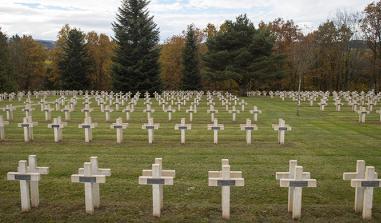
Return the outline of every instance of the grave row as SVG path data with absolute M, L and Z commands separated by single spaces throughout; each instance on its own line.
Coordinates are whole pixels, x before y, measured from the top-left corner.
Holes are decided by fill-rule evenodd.
M 365 161 L 358 159 L 356 167 L 356 172 L 347 172 L 343 173 L 343 180 L 347 180 L 351 181 L 351 187 L 355 188 L 355 198 L 354 209 L 356 213 L 362 212 L 363 219 L 371 219 L 372 215 L 373 197 L 373 189 L 381 187 L 381 179 L 379 179 L 374 167 L 365 165 Z M 30 155 L 27 160 L 20 160 L 18 164 L 17 172 L 7 172 L 7 180 L 18 180 L 20 185 L 21 210 L 24 212 L 30 211 L 32 207 L 39 207 L 39 181 L 41 181 L 41 175 L 46 175 L 49 171 L 49 167 L 37 167 L 37 155 Z M 276 179 L 279 183 L 280 187 L 288 188 L 288 211 L 292 213 L 292 219 L 301 219 L 302 201 L 302 188 L 317 187 L 317 179 L 311 179 L 311 174 L 308 172 L 304 172 L 303 167 L 299 165 L 296 160 L 290 160 L 288 172 L 276 172 Z M 93 214 L 95 209 L 100 207 L 100 184 L 106 183 L 106 177 L 111 177 L 111 169 L 99 168 L 98 163 L 98 157 L 90 157 L 90 162 L 85 162 L 83 168 L 79 168 L 77 174 L 71 175 L 71 182 L 76 183 L 83 183 L 85 192 L 85 209 L 87 214 Z M 174 185 L 175 170 L 167 170 L 163 169 L 162 159 L 157 157 L 151 169 L 143 170 L 141 175 L 138 179 L 138 184 L 152 186 L 152 198 L 153 216 L 160 217 L 164 199 L 163 186 L 167 186 Z M 228 159 L 222 159 L 222 165 L 221 170 L 215 171 L 208 171 L 208 186 L 215 187 L 221 187 L 222 200 L 221 201 L 222 216 L 225 220 L 230 218 L 230 190 L 232 186 L 244 187 L 245 181 L 241 171 L 231 171 L 230 165 Z
M 62 121 L 61 117 L 53 118 L 53 123 L 48 124 L 48 128 L 53 129 L 54 138 L 54 142 L 58 143 L 63 140 L 63 130 L 67 125 L 67 123 Z M 34 139 L 33 132 L 33 128 L 39 124 L 33 121 L 31 116 L 23 118 L 23 123 L 19 123 L 18 126 L 24 130 L 24 141 L 29 142 Z M 93 129 L 97 127 L 97 123 L 92 122 L 91 117 L 86 117 L 83 123 L 78 125 L 78 128 L 84 129 L 85 141 L 87 144 L 93 140 Z M 273 124 L 271 128 L 278 132 L 278 144 L 284 144 L 286 131 L 291 131 L 291 127 L 285 123 L 284 119 L 279 119 L 278 124 Z M 128 127 L 128 123 L 123 123 L 122 118 L 118 118 L 115 123 L 111 124 L 109 127 L 116 130 L 116 139 L 117 143 L 123 143 L 123 131 Z M 141 129 L 147 130 L 149 144 L 153 144 L 154 131 L 160 128 L 160 124 L 154 122 L 153 118 L 149 118 L 147 123 L 143 124 Z M 257 125 L 252 123 L 251 119 L 247 119 L 245 124 L 241 124 L 240 129 L 246 132 L 246 143 L 251 145 L 253 131 L 259 130 L 258 129 Z M 185 118 L 182 118 L 180 124 L 176 124 L 174 128 L 180 132 L 180 143 L 185 144 L 186 131 L 191 129 L 192 125 L 185 122 Z M 218 119 L 214 118 L 213 123 L 207 125 L 207 129 L 213 131 L 213 140 L 214 144 L 218 144 L 218 135 L 219 131 L 224 130 L 224 125 L 218 123 Z M 9 122 L 3 120 L 2 116 L 0 116 L 0 141 L 5 139 L 5 125 L 9 124 Z

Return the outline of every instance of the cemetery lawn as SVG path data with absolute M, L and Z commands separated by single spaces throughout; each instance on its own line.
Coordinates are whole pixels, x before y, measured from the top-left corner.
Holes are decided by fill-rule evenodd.
M 288 171 L 288 161 L 295 158 L 318 182 L 318 188 L 303 188 L 302 222 L 361 222 L 361 215 L 353 212 L 354 189 L 350 187 L 350 182 L 341 180 L 343 172 L 355 172 L 356 160 L 363 159 L 367 165 L 375 166 L 377 171 L 381 171 L 381 126 L 378 115 L 374 112 L 367 116 L 366 124 L 359 124 L 357 113 L 352 112 L 349 106 L 344 106 L 342 112 L 336 112 L 332 100 L 324 112 L 319 111 L 317 103 L 311 108 L 306 101 L 301 108 L 301 116 L 296 116 L 296 104 L 288 99 L 284 102 L 278 98 L 252 97 L 246 99 L 249 104 L 243 113 L 237 115 L 237 121 L 233 123 L 230 115 L 218 102 L 216 107 L 219 111 L 216 117 L 220 123 L 225 125 L 225 130 L 219 133 L 219 145 L 213 145 L 213 133 L 205 127 L 210 122 L 205 97 L 193 118 L 192 130 L 186 132 L 186 145 L 180 145 L 180 132 L 174 130 L 174 125 L 180 122 L 180 118 L 189 116 L 183 106 L 181 112 L 175 111 L 171 122 L 153 99 L 153 107 L 156 111 L 153 115 L 155 123 L 160 123 L 160 128 L 154 132 L 154 145 L 147 145 L 147 131 L 141 129 L 141 125 L 146 122 L 146 114 L 141 112 L 143 108 L 143 99 L 139 100 L 138 106 L 132 114 L 128 129 L 124 133 L 124 143 L 117 146 L 115 130 L 109 128 L 118 116 L 125 120 L 125 114 L 120 111 L 111 113 L 111 123 L 105 123 L 104 113 L 100 112 L 94 101 L 91 105 L 94 110 L 91 116 L 98 125 L 93 134 L 94 140 L 90 144 L 85 144 L 83 129 L 78 129 L 78 124 L 83 122 L 84 114 L 80 112 L 83 106 L 79 99 L 75 112 L 71 113 L 72 119 L 63 131 L 63 143 L 53 143 L 53 130 L 47 128 L 48 122 L 44 121 L 44 114 L 40 110 L 40 106 L 36 104 L 32 119 L 39 122 L 34 131 L 34 142 L 27 144 L 23 142 L 23 130 L 17 126 L 24 114 L 19 107 L 15 113 L 15 119 L 6 129 L 7 140 L 0 143 L 0 222 L 223 222 L 221 215 L 221 189 L 217 187 L 208 187 L 207 170 L 220 170 L 222 157 L 230 160 L 231 170 L 242 170 L 245 181 L 245 187 L 231 187 L 231 222 L 291 222 L 291 216 L 287 211 L 287 188 L 279 188 L 279 183 L 275 179 L 275 171 Z M 36 154 L 39 166 L 50 166 L 50 175 L 43 175 L 40 184 L 40 206 L 27 213 L 20 213 L 19 184 L 15 181 L 6 181 L 6 172 L 16 171 L 18 161 L 27 159 L 29 154 Z M 100 168 L 111 168 L 112 176 L 107 178 L 106 184 L 101 184 L 101 208 L 95 210 L 94 216 L 85 213 L 83 184 L 71 183 L 70 176 L 76 172 L 90 156 L 98 156 Z M 138 185 L 138 179 L 143 169 L 150 169 L 155 157 L 163 157 L 163 168 L 176 170 L 175 184 L 164 188 L 164 207 L 160 219 L 152 217 L 152 187 Z M 262 112 L 257 123 L 259 130 L 254 132 L 253 145 L 246 145 L 245 134 L 238 126 L 253 116 L 249 112 L 255 104 Z M 286 133 L 286 143 L 283 147 L 277 144 L 277 133 L 271 127 L 272 123 L 278 123 L 278 118 L 284 118 L 293 130 Z M 375 189 L 374 195 L 373 222 L 381 222 L 381 189 Z M 54 111 L 52 117 L 63 116 L 63 113 Z M 10 102 L 0 102 L 1 108 Z M 5 116 L 5 112 L 0 111 L 0 115 Z

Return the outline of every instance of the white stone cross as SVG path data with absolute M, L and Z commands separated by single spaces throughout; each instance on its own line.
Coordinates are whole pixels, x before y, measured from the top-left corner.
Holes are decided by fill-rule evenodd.
M 33 140 L 34 136 L 33 135 L 33 127 L 37 126 L 38 124 L 37 122 L 33 122 L 31 116 L 27 117 L 24 117 L 22 123 L 18 123 L 18 127 L 19 127 L 23 128 L 24 132 L 24 140 L 25 142 L 29 142 L 29 141 Z
M 320 110 L 323 111 L 325 110 L 325 106 L 327 106 L 327 103 L 325 99 L 323 99 L 325 98 L 321 99 L 320 103 L 318 103 L 320 106 Z
M 283 119 L 279 119 L 279 123 L 277 124 L 273 124 L 272 126 L 275 131 L 278 131 L 278 143 L 280 144 L 284 144 L 285 142 L 285 135 L 286 131 L 291 131 L 292 128 L 288 125 L 286 125 L 284 120 Z
M 85 118 L 86 118 L 90 117 L 90 113 L 94 110 L 90 108 L 90 104 L 89 103 L 85 103 L 85 106 L 82 110 L 81 108 L 81 112 L 85 113 Z
M 359 123 L 365 123 L 366 119 L 366 115 L 370 113 L 366 108 L 367 107 L 361 107 L 357 112 L 359 115 Z
M 240 187 L 244 186 L 244 178 L 242 178 L 242 172 L 240 171 L 230 171 L 230 169 L 229 160 L 223 158 L 222 163 L 222 170 L 220 171 L 208 171 L 208 186 L 221 187 L 222 189 L 222 202 L 221 200 L 222 208 L 222 216 L 225 220 L 230 218 L 230 187 L 233 186 L 240 186 Z
M 151 114 L 155 112 L 155 110 L 151 108 L 151 105 L 147 103 L 146 105 L 146 109 L 143 110 L 143 112 L 147 113 L 147 119 L 150 119 L 151 118 Z
M 46 103 L 47 103 L 44 97 L 43 99 L 41 99 L 39 103 L 40 105 L 40 110 L 43 111 Z
M 107 176 L 105 177 L 111 176 L 111 169 L 105 168 L 99 168 L 98 165 L 98 157 L 96 156 L 92 156 L 91 158 L 90 156 L 91 169 L 91 173 L 97 175 L 102 175 Z M 97 183 L 93 183 L 92 185 L 92 189 L 93 193 L 92 192 L 93 198 L 93 202 L 94 208 L 99 208 L 100 206 L 100 193 L 99 186 L 101 186 Z M 79 168 L 78 170 L 78 174 L 83 175 L 84 173 L 84 168 Z
M 71 109 L 69 105 L 67 105 L 60 111 L 64 112 L 64 115 L 65 121 L 69 121 L 71 119 L 70 114 L 73 110 Z
M 153 212 L 153 216 L 158 217 L 160 217 L 161 211 L 163 207 L 163 186 L 166 185 L 174 185 L 175 170 L 162 170 L 162 158 L 157 159 L 159 158 L 155 159 L 155 164 L 152 164 L 152 170 L 143 170 L 143 176 L 139 176 L 139 184 L 142 185 L 152 185 Z
M 214 135 L 213 139 L 214 137 L 214 144 L 217 144 L 218 142 L 218 133 L 220 130 L 224 130 L 224 125 L 220 124 L 218 124 L 218 119 L 214 119 L 213 124 L 208 124 L 208 130 L 213 130 Z
M 86 213 L 91 214 L 93 214 L 95 205 L 98 205 L 99 205 L 99 201 L 98 204 L 97 204 L 96 200 L 100 201 L 99 194 L 99 184 L 102 183 L 106 183 L 106 175 L 102 174 L 99 174 L 97 171 L 93 172 L 92 163 L 90 162 L 85 162 L 84 165 L 83 172 L 78 174 L 75 174 L 71 175 L 71 181 L 74 183 L 84 183 L 85 191 L 85 205 Z M 98 193 L 94 189 L 95 185 L 98 185 Z
M 13 111 L 17 110 L 16 109 L 13 105 L 12 107 L 12 103 L 11 105 L 6 105 L 5 109 L 4 107 L 3 110 L 4 111 L 6 112 L 6 118 L 8 121 L 12 121 L 13 119 Z
M 122 143 L 123 139 L 123 130 L 127 128 L 128 127 L 128 123 L 123 123 L 123 122 L 122 118 L 118 118 L 117 120 L 116 118 L 116 123 L 114 123 L 109 127 L 116 130 L 116 134 L 117 142 L 118 144 Z
M 32 116 L 32 111 L 34 110 L 31 105 L 32 104 L 26 104 L 22 110 L 23 111 L 25 112 L 25 116 L 27 117 Z
M 37 162 L 37 156 L 35 155 L 29 155 L 28 158 L 28 163 L 27 172 L 30 173 L 37 173 L 41 175 L 47 175 L 49 172 L 49 167 L 38 167 Z M 39 188 L 38 181 L 31 181 L 30 184 L 30 191 L 31 203 L 32 207 L 38 207 L 39 203 Z
M 113 111 L 112 107 L 111 109 L 109 105 L 106 105 L 104 111 L 103 111 L 105 114 L 105 121 L 108 122 L 110 121 L 110 115 Z
M 289 163 L 289 171 L 287 172 L 276 172 L 276 180 L 287 179 L 294 179 L 295 177 L 296 172 L 297 160 L 290 160 Z M 288 212 L 290 212 L 291 213 L 293 209 L 294 193 L 293 195 L 294 189 L 291 187 L 289 187 L 288 192 Z M 303 179 L 310 179 L 310 173 L 308 172 L 303 172 Z
M 373 189 L 375 188 L 379 188 L 381 185 L 381 179 L 378 179 L 378 175 L 375 171 L 375 168 L 372 166 L 367 166 L 365 172 L 365 178 L 359 179 L 352 179 L 351 182 L 351 187 L 358 188 L 363 188 L 363 200 L 362 215 L 363 219 L 371 219 L 372 215 L 373 199 Z
M 159 129 L 160 124 L 154 124 L 153 118 L 149 118 L 148 121 L 149 122 L 142 125 L 142 129 L 147 129 L 148 135 L 148 143 L 152 145 L 153 139 L 154 134 L 153 134 L 155 129 Z
M 258 114 L 262 114 L 262 111 L 257 108 L 257 106 L 254 106 L 252 110 L 250 110 L 250 114 L 253 114 L 253 121 L 256 122 L 258 121 Z
M 5 138 L 5 125 L 8 125 L 9 123 L 8 121 L 4 121 L 3 116 L 0 115 L 0 141 L 4 140 Z
M 172 113 L 176 112 L 176 110 L 171 108 L 173 107 L 170 105 L 169 105 L 167 109 L 164 111 L 168 113 L 168 120 L 171 121 L 172 119 Z
M 181 99 L 177 100 L 176 104 L 177 106 L 177 110 L 180 111 L 181 111 L 181 105 L 184 103 L 180 100 Z
M 257 126 L 254 123 L 253 125 L 250 119 L 246 119 L 246 124 L 241 124 L 240 126 L 242 131 L 246 131 L 246 140 L 247 144 L 251 144 L 252 142 L 252 132 L 258 130 Z
M 37 167 L 37 161 L 35 155 L 30 155 L 28 159 L 29 159 L 29 167 L 26 160 L 20 160 L 18 164 L 18 168 L 17 172 L 7 172 L 7 180 L 20 180 L 20 187 L 21 209 L 23 211 L 29 211 L 33 207 L 38 207 L 39 203 L 39 192 L 38 183 L 40 180 L 40 174 L 48 174 L 49 167 Z
M 189 121 L 192 122 L 193 120 L 193 113 L 197 113 L 196 112 L 193 106 L 191 105 L 189 109 L 186 110 L 186 113 L 189 113 Z
M 129 121 L 130 119 L 130 113 L 134 112 L 134 109 L 129 105 L 127 105 L 125 109 L 124 110 L 125 114 L 126 112 L 126 121 Z
M 44 111 L 43 109 L 45 116 L 45 121 L 50 121 L 51 119 L 51 115 L 52 109 L 50 107 L 50 103 L 49 105 L 48 103 L 44 105 Z
M 191 124 L 186 124 L 185 122 L 185 118 L 182 118 L 180 124 L 176 124 L 175 126 L 175 130 L 179 130 L 181 135 L 180 138 L 180 142 L 181 144 L 185 144 L 185 133 L 187 130 L 191 130 Z
M 249 104 L 246 102 L 245 101 L 243 98 L 239 103 L 240 106 L 241 104 L 241 110 L 242 112 L 245 111 L 245 105 Z
M 366 169 L 365 162 L 364 160 L 357 160 L 356 167 L 356 172 L 347 172 L 343 173 L 343 180 L 361 179 L 365 179 L 365 173 Z M 362 187 L 357 187 L 355 190 L 355 200 L 354 209 L 356 213 L 358 213 L 362 211 L 363 207 L 363 202 L 364 188 Z
M 53 119 L 53 123 L 49 124 L 48 123 L 48 128 L 52 128 L 54 133 L 54 142 L 58 143 L 58 142 L 62 141 L 63 137 L 62 129 L 66 126 L 67 126 L 67 124 L 66 122 L 62 122 L 61 117 L 58 117 Z
M 217 112 L 219 111 L 215 109 L 213 105 L 210 105 L 210 107 L 208 111 L 207 109 L 207 113 L 210 113 L 211 117 L 211 122 L 213 122 L 215 118 L 215 114 L 219 113 Z
M 303 167 L 301 166 L 296 166 L 294 171 L 295 175 L 291 178 L 280 179 L 280 187 L 284 187 L 291 188 L 293 197 L 292 202 L 292 218 L 295 219 L 300 219 L 301 215 L 302 203 L 302 188 L 305 187 L 316 187 L 318 182 L 314 179 L 305 178 L 307 174 L 303 172 Z
M 237 107 L 233 106 L 231 110 L 227 111 L 232 114 L 232 121 L 235 122 L 236 120 L 236 115 L 241 112 L 235 108 Z
M 78 128 L 80 128 L 84 129 L 85 137 L 85 142 L 87 143 L 92 141 L 93 137 L 92 133 L 92 129 L 97 127 L 97 123 L 92 123 L 91 117 L 87 117 L 84 119 L 84 123 L 80 124 L 79 124 Z
M 343 106 L 343 104 L 340 99 L 336 99 L 338 100 L 335 100 L 336 111 L 340 112 L 341 110 L 341 106 Z

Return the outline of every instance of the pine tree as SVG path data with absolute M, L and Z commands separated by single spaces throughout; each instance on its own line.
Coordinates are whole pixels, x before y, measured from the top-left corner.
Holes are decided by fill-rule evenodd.
M 118 9 L 117 20 L 113 25 L 113 29 L 115 33 L 116 49 L 112 70 L 113 86 L 114 90 L 121 91 L 145 91 L 152 92 L 161 90 L 159 59 L 159 50 L 158 46 L 159 38 L 159 31 L 151 16 L 146 8 L 149 3 L 147 0 L 124 0 L 121 7 Z
M 201 90 L 202 86 L 201 85 L 201 79 L 199 63 L 198 48 L 197 43 L 194 26 L 190 25 L 187 30 L 185 47 L 183 51 L 183 60 L 182 83 L 182 90 Z
M 245 15 L 241 15 L 234 21 L 226 21 L 215 35 L 208 38 L 207 42 L 208 52 L 204 57 L 206 68 L 204 72 L 210 79 L 215 81 L 226 80 L 233 80 L 239 87 L 241 96 L 245 96 L 252 80 L 258 81 L 269 80 L 280 77 L 280 73 L 278 68 L 282 58 L 279 56 L 274 56 L 272 52 L 274 41 L 272 34 L 266 29 L 256 29 L 251 21 Z
M 68 35 L 67 41 L 64 45 L 63 50 L 63 54 L 62 58 L 59 62 L 59 65 L 61 84 L 62 89 L 69 90 L 76 90 L 89 89 L 90 83 L 88 76 L 91 70 L 85 39 L 85 35 L 83 32 L 76 29 L 71 29 Z

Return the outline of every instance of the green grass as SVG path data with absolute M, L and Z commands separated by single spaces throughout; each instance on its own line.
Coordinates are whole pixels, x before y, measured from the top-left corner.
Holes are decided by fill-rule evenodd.
M 219 103 L 217 116 L 221 124 L 225 124 L 225 130 L 220 132 L 219 145 L 213 145 L 213 133 L 207 130 L 206 125 L 211 120 L 207 110 L 205 97 L 193 121 L 192 130 L 187 132 L 187 145 L 179 145 L 179 132 L 174 130 L 174 126 L 183 117 L 188 117 L 183 106 L 182 111 L 173 114 L 173 121 L 169 122 L 156 101 L 153 106 L 155 122 L 160 123 L 160 129 L 155 132 L 154 145 L 148 145 L 146 131 L 141 129 L 141 125 L 146 122 L 146 116 L 142 113 L 144 101 L 140 100 L 124 135 L 124 143 L 117 146 L 115 130 L 109 128 L 110 123 L 105 123 L 103 114 L 92 104 L 94 111 L 91 116 L 99 125 L 94 132 L 94 141 L 89 144 L 84 143 L 83 129 L 78 129 L 78 124 L 83 121 L 82 106 L 80 100 L 71 120 L 64 130 L 64 138 L 62 143 L 57 144 L 53 143 L 53 131 L 49 129 L 38 104 L 33 114 L 34 121 L 39 121 L 39 126 L 34 129 L 36 139 L 31 143 L 23 143 L 23 131 L 17 125 L 24 115 L 19 107 L 15 114 L 15 121 L 6 127 L 6 141 L 0 143 L 0 172 L 3 177 L 0 180 L 0 222 L 222 222 L 220 205 L 221 199 L 221 189 L 216 187 L 207 187 L 207 170 L 219 170 L 221 158 L 230 159 L 231 170 L 242 170 L 246 186 L 231 188 L 231 222 L 292 222 L 291 218 L 287 211 L 287 189 L 281 188 L 275 178 L 275 171 L 288 171 L 288 161 L 295 158 L 318 182 L 318 188 L 303 189 L 302 222 L 361 222 L 361 216 L 353 212 L 354 191 L 349 182 L 342 181 L 342 173 L 355 170 L 356 159 L 364 159 L 367 165 L 374 165 L 377 171 L 381 166 L 381 125 L 378 120 L 378 114 L 374 113 L 368 116 L 366 124 L 358 124 L 358 115 L 345 106 L 342 112 L 335 112 L 331 102 L 325 112 L 320 112 L 318 106 L 310 107 L 306 102 L 301 109 L 301 116 L 297 117 L 294 102 L 261 97 L 247 98 L 249 105 L 243 113 L 239 114 L 235 123 L 231 122 L 231 117 Z M 26 213 L 20 213 L 19 184 L 15 181 L 6 181 L 6 173 L 17 169 L 18 160 L 26 159 L 29 154 L 36 154 L 39 166 L 50 166 L 50 174 L 42 177 L 40 184 L 40 207 Z M 101 186 L 101 208 L 96 210 L 94 215 L 85 214 L 83 184 L 70 183 L 70 175 L 75 173 L 93 155 L 98 156 L 100 168 L 111 168 L 112 176 L 107 178 L 107 183 Z M 156 157 L 162 157 L 164 168 L 176 170 L 175 186 L 166 186 L 164 193 L 164 208 L 161 219 L 152 217 L 151 187 L 138 185 L 138 177 L 143 169 L 148 169 Z M 240 131 L 239 124 L 243 124 L 246 118 L 252 117 L 247 110 L 256 104 L 264 113 L 259 116 L 258 131 L 254 132 L 253 145 L 246 145 L 244 132 Z M 270 126 L 282 117 L 294 128 L 286 136 L 286 143 L 283 147 L 277 144 L 277 134 Z M 373 222 L 381 222 L 381 190 L 375 189 L 374 197 Z M 126 115 L 121 112 L 113 112 L 112 120 Z M 61 112 L 53 112 L 52 117 L 63 116 Z M 1 108 L 9 102 L 0 102 Z

